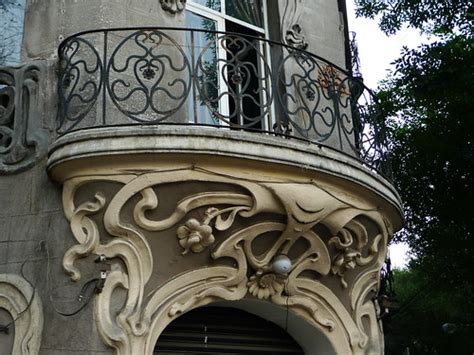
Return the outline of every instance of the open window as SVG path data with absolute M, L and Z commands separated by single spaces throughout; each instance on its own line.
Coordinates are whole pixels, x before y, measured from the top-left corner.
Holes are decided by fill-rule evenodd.
M 188 2 L 186 13 L 186 26 L 190 29 L 187 46 L 191 62 L 195 65 L 195 73 L 192 97 L 188 104 L 190 121 L 194 123 L 229 126 L 240 128 L 266 130 L 271 127 L 273 95 L 270 86 L 270 67 L 268 43 L 263 40 L 267 37 L 266 0 L 195 0 Z

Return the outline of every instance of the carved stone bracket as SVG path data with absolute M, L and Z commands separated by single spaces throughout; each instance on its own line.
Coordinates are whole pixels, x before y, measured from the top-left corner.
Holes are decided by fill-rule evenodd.
M 304 6 L 303 3 L 304 0 L 285 0 L 285 7 L 282 18 L 281 25 L 282 34 L 281 35 L 285 42 L 287 44 L 298 49 L 304 50 L 308 48 L 308 44 L 305 39 L 301 25 L 299 24 Z
M 13 173 L 30 168 L 33 164 L 47 154 L 47 135 L 42 125 L 40 107 L 40 85 L 44 75 L 46 66 L 44 61 L 34 61 L 19 67 L 0 67 L 0 174 Z
M 371 204 L 352 199 L 350 195 L 315 182 L 299 183 L 285 181 L 265 182 L 238 179 L 197 169 L 108 176 L 93 176 L 73 178 L 65 183 L 63 197 L 65 212 L 78 243 L 65 254 L 64 266 L 74 280 L 80 279 L 80 272 L 75 265 L 76 259 L 95 253 L 120 262 L 114 264 L 96 304 L 96 317 L 99 330 L 105 342 L 116 349 L 118 354 L 151 354 L 161 332 L 173 319 L 190 310 L 219 300 L 238 300 L 249 297 L 287 307 L 324 333 L 340 353 L 368 354 L 383 348 L 373 297 L 378 290 L 379 270 L 384 260 L 390 228 L 377 208 Z M 186 259 L 191 254 L 208 253 L 209 264 L 177 274 L 164 283 L 156 286 L 150 283 L 156 257 L 148 241 L 164 231 L 166 243 L 177 243 Z M 167 201 L 159 201 L 157 191 L 166 184 L 191 183 L 236 187 L 233 191 L 207 190 L 181 198 L 167 216 L 153 217 Z M 122 185 L 118 192 L 109 197 L 103 191 L 95 190 L 94 200 L 75 203 L 76 194 L 85 185 L 104 181 Z M 292 269 L 286 274 L 276 274 L 271 267 L 273 259 L 280 254 L 287 254 L 292 260 Z M 126 301 L 117 314 L 113 309 L 113 295 L 116 289 L 126 289 Z M 258 240 L 266 242 L 265 250 L 257 252 L 254 246 Z M 99 227 L 97 220 L 99 213 L 103 218 L 103 228 Z M 192 212 L 201 210 L 197 219 Z M 101 235 L 101 230 L 107 231 L 107 238 Z M 233 260 L 232 265 L 221 260 Z M 333 277 L 337 282 L 325 282 Z M 273 220 L 269 215 L 281 216 Z
M 15 321 L 14 326 L 14 332 L 15 336 L 13 346 L 12 354 L 34 355 L 39 353 L 43 323 L 42 305 L 39 296 L 33 290 L 31 286 L 26 280 L 19 276 L 12 274 L 0 274 L 0 308 L 5 309 Z
M 174 14 L 182 12 L 185 8 L 186 4 L 186 0 L 160 0 L 161 5 L 163 9 L 164 10 L 172 14 Z

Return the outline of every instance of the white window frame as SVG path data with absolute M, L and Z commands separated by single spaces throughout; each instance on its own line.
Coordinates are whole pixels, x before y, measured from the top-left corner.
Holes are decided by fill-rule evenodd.
M 267 8 L 267 0 L 262 0 L 263 22 L 263 28 L 256 26 L 241 20 L 228 15 L 225 12 L 225 4 L 227 0 L 221 0 L 221 11 L 217 11 L 208 7 L 202 5 L 189 0 L 187 3 L 187 8 L 194 12 L 199 10 L 203 16 L 209 17 L 213 15 L 217 18 L 217 17 L 234 22 L 244 27 L 246 27 L 252 30 L 265 35 L 266 39 L 268 35 Z M 219 27 L 218 31 L 225 31 L 225 22 L 221 30 Z M 238 1 L 240 0 L 233 0 Z
M 225 21 L 231 21 L 242 26 L 250 29 L 258 33 L 263 34 L 264 39 L 269 40 L 268 11 L 268 7 L 267 0 L 262 0 L 263 24 L 263 28 L 251 24 L 228 15 L 225 12 L 225 5 L 227 0 L 221 0 L 221 11 L 217 11 L 203 5 L 193 2 L 193 0 L 188 0 L 186 9 L 196 14 L 210 19 L 216 22 L 217 26 L 216 32 L 226 32 Z M 269 111 L 269 118 L 263 121 L 263 130 L 270 131 L 275 123 L 275 105 L 272 104 Z M 228 100 L 224 95 L 219 102 L 219 111 L 225 116 L 229 116 L 229 104 Z M 223 88 L 227 86 L 224 78 L 227 73 L 223 72 L 223 63 L 219 62 L 218 72 L 224 74 L 219 76 L 219 86 Z M 268 65 L 271 65 L 271 59 L 270 46 L 266 44 L 265 54 Z M 226 54 L 225 50 L 220 46 L 218 46 L 218 52 L 219 58 L 225 58 Z M 264 63 L 260 63 L 260 70 L 264 71 Z M 274 92 L 271 96 L 275 96 Z M 274 97 L 272 101 L 276 101 Z M 266 99 L 262 98 L 263 102 Z

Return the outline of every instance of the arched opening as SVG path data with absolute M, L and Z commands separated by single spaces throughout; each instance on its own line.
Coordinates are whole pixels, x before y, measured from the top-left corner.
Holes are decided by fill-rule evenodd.
M 202 307 L 189 312 L 178 318 L 168 325 L 160 336 L 154 350 L 154 354 L 290 354 L 305 354 L 297 342 L 286 332 L 282 328 L 271 322 L 240 309 L 223 307 Z

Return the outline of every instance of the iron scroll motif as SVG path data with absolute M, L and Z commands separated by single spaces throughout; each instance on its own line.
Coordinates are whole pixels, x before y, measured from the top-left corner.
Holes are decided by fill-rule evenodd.
M 184 51 L 172 37 L 162 31 L 152 30 L 148 31 L 136 31 L 129 35 L 116 46 L 107 65 L 106 80 L 107 92 L 117 108 L 125 115 L 135 121 L 140 122 L 157 123 L 168 118 L 182 107 L 189 93 L 191 76 L 191 67 Z
M 41 83 L 46 70 L 45 61 L 34 61 L 18 67 L 0 67 L 0 174 L 10 174 L 22 171 L 31 167 L 40 159 L 46 155 L 48 138 L 47 133 L 43 126 L 39 109 L 41 96 L 40 91 Z
M 96 49 L 94 43 L 84 38 L 78 37 L 73 38 L 60 48 L 60 74 L 58 82 L 59 92 L 59 98 L 61 103 L 58 124 L 64 127 L 68 130 L 72 129 L 82 121 L 87 119 L 89 113 L 94 107 L 103 84 L 102 80 L 103 64 L 100 55 Z
M 60 107 L 58 121 L 58 133 L 63 134 L 73 130 L 116 125 L 151 124 L 195 124 L 263 132 L 267 134 L 303 140 L 322 145 L 350 154 L 371 168 L 388 175 L 388 154 L 383 115 L 372 92 L 364 86 L 361 78 L 352 76 L 346 71 L 326 60 L 308 52 L 285 44 L 247 35 L 204 30 L 173 28 L 129 28 L 84 32 L 66 39 L 59 48 L 60 61 L 59 88 Z M 281 55 L 270 60 L 269 55 L 277 46 Z
M 243 128 L 262 128 L 262 123 L 269 117 L 273 98 L 270 81 L 272 76 L 271 69 L 265 58 L 265 48 L 258 40 L 231 34 L 225 34 L 217 37 L 217 43 L 225 52 L 225 58 L 216 58 L 215 64 L 209 66 L 205 59 L 209 51 L 213 50 L 213 43 L 208 44 L 201 53 L 196 64 L 196 75 L 198 79 L 196 83 L 200 97 L 213 115 L 226 124 Z M 215 87 L 220 83 L 214 79 L 216 70 L 221 74 L 224 83 L 223 88 Z M 224 112 L 218 107 L 222 99 L 228 103 L 228 112 Z M 212 94 L 218 91 L 218 95 Z

